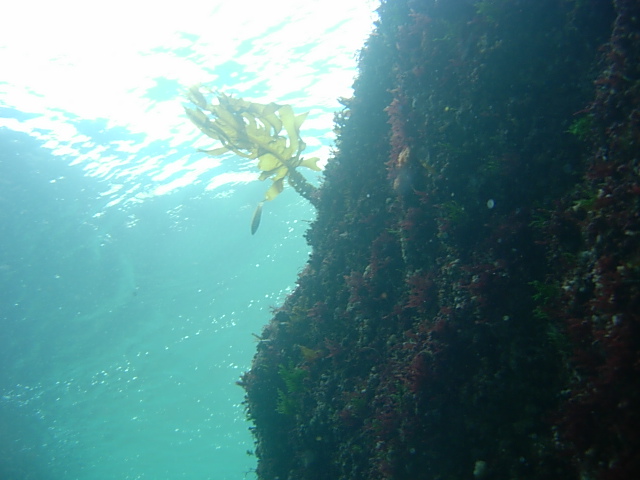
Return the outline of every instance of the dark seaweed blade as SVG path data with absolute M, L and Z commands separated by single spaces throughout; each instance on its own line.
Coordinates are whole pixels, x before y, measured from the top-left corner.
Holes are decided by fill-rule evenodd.
M 253 215 L 251 223 L 251 235 L 255 234 L 260 224 L 262 212 L 262 209 L 264 202 L 260 202 L 257 206 L 257 207 Z

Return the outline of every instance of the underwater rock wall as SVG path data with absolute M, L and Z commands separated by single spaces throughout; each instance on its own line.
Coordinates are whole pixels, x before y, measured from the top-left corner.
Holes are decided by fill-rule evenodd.
M 240 382 L 247 391 L 247 412 L 254 425 L 260 480 L 566 478 L 636 479 L 640 472 L 639 299 L 640 281 L 638 147 L 640 136 L 639 8 L 636 1 L 390 0 L 380 5 L 380 20 L 361 53 L 353 98 L 343 100 L 345 109 L 336 116 L 337 148 L 318 194 L 318 217 L 306 235 L 313 251 L 296 289 L 263 330 L 252 368 Z

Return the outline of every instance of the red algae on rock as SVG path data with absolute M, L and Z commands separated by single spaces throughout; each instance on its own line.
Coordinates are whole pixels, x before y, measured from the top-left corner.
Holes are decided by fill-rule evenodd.
M 296 288 L 262 333 L 252 368 L 242 377 L 248 415 L 254 424 L 260 480 L 434 479 L 497 478 L 640 479 L 640 333 L 640 192 L 638 163 L 640 78 L 640 8 L 635 1 L 388 0 L 381 3 L 379 23 L 360 54 L 354 98 L 342 100 L 346 110 L 336 115 L 337 148 L 317 197 L 318 217 L 306 235 L 313 252 Z

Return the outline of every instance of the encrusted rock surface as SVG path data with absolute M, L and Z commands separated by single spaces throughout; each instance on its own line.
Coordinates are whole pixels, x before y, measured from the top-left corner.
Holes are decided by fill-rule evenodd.
M 464 479 L 640 479 L 640 124 L 640 7 L 637 1 L 388 0 L 379 8 L 380 20 L 361 53 L 354 97 L 344 100 L 345 108 L 336 118 L 337 148 L 318 194 L 318 217 L 306 235 L 313 251 L 296 289 L 263 331 L 253 365 L 240 382 L 247 390 L 247 411 L 255 426 L 258 477 L 263 480 Z

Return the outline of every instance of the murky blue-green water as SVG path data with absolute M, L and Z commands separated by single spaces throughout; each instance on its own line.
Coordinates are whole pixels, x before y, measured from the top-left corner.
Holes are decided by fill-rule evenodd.
M 258 234 L 250 235 L 251 215 L 270 184 L 257 181 L 255 165 L 230 156 L 216 160 L 195 150 L 208 145 L 183 113 L 184 90 L 196 82 L 259 102 L 291 103 L 297 112 L 311 111 L 302 131 L 308 154 L 328 158 L 332 142 L 332 115 L 339 108 L 338 97 L 350 94 L 357 52 L 370 29 L 375 2 L 335 1 L 304 5 L 286 0 L 248 8 L 239 4 L 187 0 L 179 5 L 116 1 L 101 7 L 71 0 L 54 5 L 40 0 L 27 4 L 16 3 L 5 9 L 0 39 L 0 280 L 0 480 L 200 479 L 233 480 L 254 477 L 255 458 L 245 453 L 254 447 L 242 405 L 244 393 L 235 383 L 251 363 L 257 335 L 293 287 L 309 253 L 303 236 L 314 209 L 290 188 L 266 206 Z
M 269 307 L 278 305 L 295 283 L 296 275 L 308 252 L 302 234 L 314 211 L 291 192 L 268 213 L 257 235 L 249 235 L 251 207 L 246 197 L 260 192 L 261 184 L 228 198 L 212 198 L 188 187 L 176 194 L 150 199 L 125 210 L 111 209 L 96 217 L 98 184 L 49 156 L 25 135 L 0 131 L 3 158 L 0 164 L 2 220 L 0 241 L 2 294 L 0 302 L 2 329 L 0 356 L 2 362 L 0 412 L 0 478 L 68 479 L 131 478 L 235 478 L 252 467 L 253 459 L 244 453 L 253 446 L 244 418 L 242 390 L 234 383 L 249 364 L 255 345 L 252 337 L 269 318 Z

